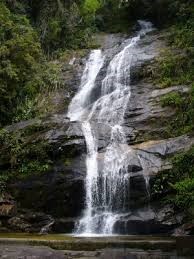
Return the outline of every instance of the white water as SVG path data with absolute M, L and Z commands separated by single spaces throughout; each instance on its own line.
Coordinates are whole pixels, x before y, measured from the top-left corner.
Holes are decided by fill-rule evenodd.
M 96 80 L 103 65 L 105 58 L 101 50 L 93 50 L 88 60 L 83 74 L 79 91 L 73 99 L 69 107 L 68 116 L 71 121 L 80 121 L 82 125 L 82 130 L 85 137 L 87 148 L 87 157 L 86 162 L 87 172 L 85 188 L 86 188 L 86 207 L 83 216 L 77 225 L 76 232 L 83 235 L 108 234 L 113 234 L 114 226 L 115 222 L 122 216 L 126 214 L 125 202 L 129 197 L 129 184 L 130 178 L 127 172 L 128 168 L 128 158 L 130 154 L 129 148 L 127 148 L 125 133 L 122 126 L 126 109 L 131 95 L 130 88 L 130 70 L 137 43 L 141 40 L 141 36 L 152 30 L 151 23 L 147 22 L 139 21 L 141 28 L 137 36 L 126 41 L 123 48 L 111 61 L 108 66 L 106 75 L 101 84 L 101 95 L 95 102 L 91 104 L 91 94 L 96 85 Z M 99 170 L 98 165 L 98 137 L 96 133 L 96 126 L 99 122 L 110 126 L 110 142 L 104 153 L 103 160 L 103 168 Z

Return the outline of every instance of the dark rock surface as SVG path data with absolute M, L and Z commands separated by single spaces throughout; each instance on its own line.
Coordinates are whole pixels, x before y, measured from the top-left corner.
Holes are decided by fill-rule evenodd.
M 48 247 L 38 247 L 23 245 L 1 245 L 0 243 L 0 258 L 13 259 L 64 259 L 66 258 L 63 252 L 54 250 Z
M 194 223 L 190 222 L 188 223 L 186 223 L 180 226 L 174 230 L 173 235 L 174 236 L 185 236 L 192 235 L 193 237 L 194 233 Z
M 45 118 L 21 122 L 7 127 L 7 131 L 25 130 L 38 124 L 43 129 L 31 137 L 32 141 L 36 143 L 41 140 L 51 145 L 50 158 L 52 162 L 52 168 L 45 174 L 32 176 L 11 182 L 8 188 L 16 200 L 0 200 L 0 231 L 40 232 L 45 233 L 52 231 L 60 233 L 71 232 L 74 227 L 76 220 L 82 213 L 85 201 L 84 183 L 86 171 L 85 161 L 86 153 L 86 147 L 80 123 L 76 122 L 70 122 L 67 116 L 67 106 L 78 87 L 85 60 L 84 58 L 64 66 L 65 82 L 71 90 L 68 96 L 60 92 L 60 98 L 56 97 L 55 102 L 65 101 L 58 111 L 51 114 Z M 134 56 L 131 71 L 131 97 L 126 112 L 123 128 L 125 132 L 129 146 L 125 144 L 125 149 L 128 156 L 128 172 L 130 179 L 130 199 L 127 206 L 132 208 L 130 215 L 124 216 L 115 226 L 115 230 L 120 229 L 122 233 L 140 234 L 159 233 L 169 233 L 176 228 L 175 233 L 184 232 L 184 227 L 177 229 L 183 222 L 183 216 L 175 213 L 173 208 L 168 208 L 159 203 L 150 205 L 149 211 L 145 209 L 152 195 L 149 189 L 149 182 L 154 181 L 154 177 L 164 170 L 170 169 L 172 166 L 166 158 L 181 151 L 186 150 L 194 144 L 194 139 L 186 135 L 169 139 L 163 139 L 164 132 L 163 119 L 169 120 L 174 113 L 171 109 L 160 107 L 160 97 L 171 92 L 187 92 L 189 87 L 177 86 L 164 89 L 158 89 L 150 82 L 145 81 L 142 74 L 145 66 L 149 66 L 158 55 L 164 44 L 158 33 L 154 33 L 142 39 Z M 123 47 L 122 43 L 125 36 L 117 35 L 110 35 L 103 38 L 102 47 L 107 56 L 104 66 L 98 76 L 94 95 L 91 99 L 95 101 L 100 90 L 100 82 L 106 71 L 106 67 L 111 58 Z M 104 150 L 110 142 L 110 126 L 99 123 L 94 126 L 98 133 L 99 143 L 99 170 L 103 162 Z
M 17 213 L 17 206 L 15 201 L 13 197 L 10 195 L 6 193 L 5 193 L 0 196 L 0 218 L 4 217 L 6 218 L 10 218 L 16 215 Z
M 23 213 L 17 214 L 17 216 L 10 218 L 7 223 L 7 228 L 9 228 L 17 232 L 29 232 L 45 234 L 49 232 L 51 230 L 50 229 L 54 223 L 54 219 L 50 216 L 43 213 L 37 213 L 30 211 L 23 211 Z
M 147 205 L 147 207 L 131 210 L 131 213 L 127 215 L 124 215 L 120 220 L 115 223 L 114 229 L 116 233 L 119 231 L 123 234 L 142 235 L 146 235 L 151 233 L 154 234 L 163 234 L 165 233 L 172 234 L 173 229 L 180 225 L 183 221 L 184 217 L 183 213 L 177 214 L 173 208 L 174 207 L 172 207 L 168 205 L 164 206 L 161 208 L 154 207 L 154 204 Z
M 53 216 L 64 217 L 73 217 L 78 216 L 84 205 L 84 186 L 83 175 L 79 171 L 58 166 L 55 170 L 42 176 L 43 177 L 37 176 L 31 177 L 26 180 L 14 183 L 11 187 L 12 189 L 12 193 L 16 193 L 15 194 L 16 199 L 21 207 L 30 209 L 32 208 L 36 211 L 42 211 Z
M 72 231 L 75 227 L 76 223 L 78 220 L 78 218 L 57 218 L 54 223 L 52 227 L 52 231 L 56 233 L 72 233 Z
M 165 170 L 169 170 L 173 167 L 168 159 L 169 156 L 188 149 L 194 145 L 194 138 L 184 135 L 179 137 L 162 140 L 149 141 L 134 145 L 129 146 L 125 146 L 125 151 L 127 155 L 128 167 L 128 176 L 130 180 L 129 190 L 128 190 L 130 198 L 125 203 L 128 208 L 139 208 L 143 205 L 147 204 L 152 197 L 152 192 L 151 187 L 154 183 L 155 179 L 159 174 Z M 104 152 L 101 152 L 98 158 L 99 166 L 100 171 L 103 163 Z

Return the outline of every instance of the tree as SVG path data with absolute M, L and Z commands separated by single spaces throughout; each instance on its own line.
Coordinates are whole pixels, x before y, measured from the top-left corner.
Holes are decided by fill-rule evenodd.
M 37 34 L 30 24 L 28 20 L 25 16 L 11 13 L 7 7 L 1 1 L 0 6 L 0 125 L 11 122 L 16 110 L 17 106 L 27 98 L 32 98 L 40 89 L 44 85 L 43 80 L 43 71 L 46 70 L 43 60 L 43 56 L 40 43 Z
M 87 15 L 95 15 L 96 11 L 101 7 L 101 2 L 98 0 L 85 0 L 83 6 L 83 13 Z

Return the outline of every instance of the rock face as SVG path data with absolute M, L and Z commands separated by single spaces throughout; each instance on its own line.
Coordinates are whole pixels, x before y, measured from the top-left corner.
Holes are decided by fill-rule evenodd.
M 185 219 L 183 214 L 175 212 L 174 208 L 167 206 L 162 206 L 159 201 L 152 201 L 151 189 L 155 178 L 161 171 L 170 169 L 171 165 L 166 158 L 171 155 L 189 148 L 194 144 L 194 140 L 187 136 L 168 139 L 163 139 L 164 128 L 162 123 L 163 119 L 170 119 L 175 111 L 160 107 L 160 97 L 167 93 L 174 91 L 186 92 L 189 88 L 182 86 L 172 87 L 156 91 L 156 86 L 149 82 L 145 82 L 142 73 L 144 67 L 150 64 L 157 55 L 164 44 L 156 31 L 142 40 L 137 53 L 134 57 L 131 73 L 132 80 L 131 85 L 131 97 L 126 111 L 124 128 L 129 146 L 126 145 L 126 151 L 129 155 L 128 173 L 130 177 L 130 199 L 127 205 L 131 208 L 131 212 L 123 217 L 120 221 L 115 224 L 115 231 L 119 230 L 120 233 L 140 234 L 161 233 L 173 232 L 173 229 L 177 229 L 174 233 L 180 233 L 185 227 L 178 229 Z M 3 197 L 0 201 L 0 231 L 36 232 L 45 233 L 49 232 L 68 233 L 74 229 L 75 223 L 83 211 L 85 200 L 85 181 L 86 168 L 85 164 L 86 148 L 84 137 L 79 123 L 71 123 L 66 116 L 67 106 L 62 112 L 55 113 L 44 119 L 36 119 L 15 124 L 7 127 L 7 131 L 24 130 L 38 123 L 45 129 L 34 136 L 33 141 L 43 140 L 51 146 L 50 158 L 53 166 L 46 174 L 33 176 L 14 181 L 10 184 L 9 189 L 15 199 Z M 104 49 L 107 56 L 107 60 L 97 79 L 96 89 L 93 100 L 97 98 L 101 80 L 104 76 L 107 64 L 110 60 L 122 47 L 121 43 L 125 37 L 109 35 L 103 39 Z M 108 125 L 96 124 L 99 140 L 99 168 L 104 154 L 104 148 L 111 142 L 109 134 L 110 129 Z M 76 61 L 74 65 L 76 76 L 67 76 L 66 81 L 72 91 L 65 101 L 69 102 L 79 83 L 83 65 Z
M 16 216 L 9 219 L 8 221 L 7 228 L 10 228 L 17 232 L 31 232 L 38 233 L 40 232 L 42 234 L 46 233 L 50 231 L 50 227 L 53 225 L 54 221 L 52 217 L 48 216 L 43 213 L 33 213 L 30 211 L 24 211 L 24 213 L 17 214 Z
M 85 144 L 80 130 L 78 125 L 70 125 L 68 120 L 62 121 L 55 120 L 55 128 L 43 133 L 41 137 L 43 139 L 52 147 L 51 158 L 53 162 L 53 166 L 46 174 L 40 175 L 35 175 L 22 180 L 15 181 L 9 185 L 10 190 L 15 198 L 20 209 L 16 217 L 11 218 L 6 224 L 7 227 L 15 231 L 24 232 L 46 232 L 55 231 L 63 233 L 66 232 L 70 232 L 74 228 L 75 218 L 79 216 L 84 206 L 84 182 L 86 169 L 85 166 Z M 48 121 L 46 122 L 41 122 L 47 125 Z

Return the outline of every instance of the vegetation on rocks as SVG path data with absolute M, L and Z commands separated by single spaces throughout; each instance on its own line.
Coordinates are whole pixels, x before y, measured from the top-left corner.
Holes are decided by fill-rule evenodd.
M 28 119 L 34 115 L 33 102 L 38 93 L 48 90 L 55 84 L 57 69 L 55 65 L 47 63 L 43 54 L 37 32 L 33 28 L 30 24 L 28 19 L 24 15 L 14 14 L 8 9 L 4 3 L 0 2 L 0 22 L 1 26 L 0 35 L 0 41 L 1 45 L 0 50 L 0 119 L 0 125 L 4 125 L 10 123 L 15 120 L 22 119 Z
M 194 133 L 194 115 L 193 117 L 194 111 L 194 86 L 192 86 L 188 93 L 181 93 L 173 92 L 166 95 L 161 98 L 161 102 L 162 106 L 167 106 L 172 108 L 175 112 L 174 116 L 173 117 L 168 125 L 168 133 L 170 137 L 182 135 L 180 134 L 188 134 L 193 135 Z
M 153 21 L 157 27 L 164 29 L 167 40 L 167 47 L 161 54 L 157 62 L 153 80 L 157 86 L 163 88 L 176 85 L 187 85 L 190 90 L 184 94 L 175 92 L 165 95 L 161 100 L 161 106 L 171 108 L 175 113 L 170 121 L 168 120 L 168 132 L 164 132 L 165 137 L 172 137 L 184 134 L 194 135 L 194 21 L 194 5 L 192 0 L 162 0 L 158 1 L 146 0 L 130 0 L 126 1 L 110 0 L 35 0 L 31 1 L 13 0 L 0 0 L 0 138 L 0 191 L 4 191 L 7 182 L 13 179 L 26 177 L 47 172 L 52 168 L 50 144 L 41 139 L 33 139 L 34 129 L 28 129 L 30 132 L 19 131 L 11 132 L 3 128 L 7 125 L 40 116 L 40 102 L 57 88 L 61 81 L 61 67 L 55 59 L 62 59 L 72 51 L 85 52 L 86 48 L 96 47 L 92 37 L 93 32 L 127 32 L 132 31 L 136 20 L 141 18 Z M 154 187 L 156 196 L 162 194 L 166 190 L 165 196 L 170 193 L 169 201 L 180 208 L 187 210 L 194 206 L 194 148 L 186 152 L 179 154 L 172 159 L 173 169 L 160 175 Z M 64 161 L 68 165 L 71 157 Z M 71 89 L 64 89 L 69 95 Z M 40 127 L 36 127 L 36 131 L 41 131 Z
M 173 117 L 168 123 L 168 132 L 166 132 L 166 137 L 172 137 L 184 134 L 194 135 L 194 73 L 193 75 L 194 67 L 194 50 L 193 46 L 194 40 L 194 6 L 192 1 L 172 1 L 175 7 L 176 14 L 172 20 L 171 18 L 171 27 L 167 31 L 167 41 L 168 45 L 166 49 L 162 52 L 157 64 L 157 67 L 155 73 L 155 80 L 156 84 L 163 88 L 176 85 L 181 85 L 189 87 L 189 91 L 185 93 L 174 92 L 167 94 L 161 98 L 161 105 L 164 107 L 169 107 L 176 112 Z M 173 167 L 167 174 L 169 176 L 165 184 L 165 189 L 168 190 L 168 202 L 172 203 L 179 208 L 184 209 L 187 211 L 194 207 L 194 148 L 189 149 L 191 150 L 179 154 L 173 157 L 171 160 Z M 166 173 L 165 172 L 161 174 L 160 179 L 165 178 Z M 165 181 L 161 181 L 161 185 L 163 185 Z
M 31 135 L 28 135 L 30 132 L 32 135 L 32 131 L 20 131 L 10 132 L 6 130 L 2 129 L 0 132 L 0 143 L 1 147 L 0 162 L 0 168 L 1 172 L 0 177 L 0 191 L 4 190 L 7 182 L 13 179 L 29 177 L 31 175 L 45 173 L 43 172 L 48 172 L 52 165 L 49 154 L 50 150 L 49 144 L 45 143 L 45 141 L 38 139 L 32 142 L 30 139 Z M 35 133 L 34 128 L 33 133 Z
M 170 171 L 171 177 L 168 181 L 168 185 L 174 195 L 169 195 L 168 197 L 168 201 L 172 203 L 179 208 L 190 211 L 192 207 L 193 209 L 194 207 L 194 170 L 193 166 L 194 162 L 194 147 L 191 148 L 191 149 L 187 151 L 174 156 L 171 160 L 173 167 L 174 168 Z
M 60 73 L 61 69 L 58 63 L 50 61 L 68 49 L 75 49 L 88 48 L 93 44 L 91 40 L 91 33 L 97 30 L 98 17 L 104 13 L 107 5 L 113 9 L 117 8 L 119 3 L 115 1 L 86 0 L 78 1 L 47 1 L 43 0 L 39 1 L 0 0 L 0 41 L 1 45 L 0 50 L 0 127 L 15 122 L 35 117 L 38 114 L 35 108 L 37 105 L 37 96 L 44 94 L 56 88 L 59 84 Z

